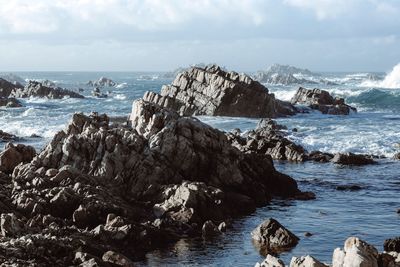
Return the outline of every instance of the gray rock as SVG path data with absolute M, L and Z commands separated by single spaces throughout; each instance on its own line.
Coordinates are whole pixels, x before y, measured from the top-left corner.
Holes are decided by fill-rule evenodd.
M 297 245 L 299 240 L 300 239 L 274 219 L 270 218 L 262 223 L 255 229 L 251 233 L 254 244 L 259 248 L 261 252 L 265 252 L 267 253 L 271 252 L 278 253 L 282 251 L 288 250 Z
M 177 75 L 172 84 L 162 87 L 161 94 L 157 94 L 152 92 L 146 92 L 143 98 L 145 100 L 176 111 L 183 116 L 199 115 L 226 116 L 245 117 L 273 117 L 291 115 L 295 114 L 296 110 L 291 104 L 276 100 L 273 94 L 269 94 L 268 90 L 258 82 L 253 80 L 247 75 L 224 71 L 218 66 L 212 65 L 204 68 L 198 67 L 193 67 Z
M 51 99 L 60 99 L 65 97 L 78 98 L 84 98 L 83 96 L 75 92 L 57 87 L 57 88 L 47 86 L 37 81 L 29 81 L 24 88 L 17 88 L 12 91 L 9 96 L 18 98 L 39 97 L 45 97 Z
M 308 255 L 307 256 L 297 257 L 292 257 L 290 264 L 290 267 L 328 267 L 328 266 L 322 263 L 313 257 Z
M 351 112 L 356 112 L 356 109 L 344 103 L 344 98 L 335 98 L 329 94 L 329 92 L 315 88 L 316 89 L 308 89 L 300 87 L 291 101 L 292 104 L 297 104 L 308 105 L 310 108 L 318 110 L 324 114 L 339 115 L 347 115 Z

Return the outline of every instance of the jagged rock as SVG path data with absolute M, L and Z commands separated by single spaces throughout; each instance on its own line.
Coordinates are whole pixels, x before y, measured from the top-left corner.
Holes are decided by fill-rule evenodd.
M 390 239 L 386 239 L 384 242 L 384 250 L 388 252 L 394 251 L 395 252 L 399 252 L 400 254 L 400 237 L 395 237 L 397 238 Z
M 363 165 L 374 164 L 375 162 L 370 156 L 366 155 L 357 154 L 349 153 L 338 153 L 332 158 L 331 162 L 336 163 L 334 164 L 351 165 Z
M 258 82 L 253 80 L 247 75 L 224 71 L 218 66 L 212 65 L 204 68 L 198 67 L 193 67 L 177 75 L 173 83 L 162 87 L 161 94 L 157 94 L 152 92 L 146 92 L 143 98 L 146 101 L 152 102 L 176 111 L 183 116 L 199 115 L 232 116 L 241 117 L 273 117 L 291 115 L 295 114 L 296 110 L 291 104 L 275 99 L 274 94 L 269 94 L 268 90 Z
M 259 263 L 257 262 L 255 266 L 256 267 L 285 267 L 285 265 L 282 260 L 269 254 L 268 254 L 263 262 Z
M 205 238 L 211 238 L 217 236 L 221 234 L 221 232 L 218 228 L 212 221 L 209 220 L 205 222 L 202 227 L 202 236 Z
M 1 235 L 4 237 L 14 236 L 20 232 L 22 227 L 22 224 L 13 213 L 9 213 L 7 214 L 3 213 L 0 217 L 0 221 Z
M 18 139 L 18 137 L 12 134 L 10 134 L 1 130 L 0 131 L 0 142 L 7 142 L 14 141 Z
M 344 244 L 344 251 L 339 248 L 334 250 L 332 262 L 332 267 L 354 267 L 358 266 L 363 267 L 378 267 L 378 260 L 379 254 L 375 247 L 372 246 L 356 237 L 349 237 Z
M 356 109 L 344 103 L 344 98 L 335 98 L 329 94 L 329 92 L 315 88 L 316 89 L 308 89 L 300 87 L 291 101 L 292 104 L 299 104 L 308 105 L 310 108 L 318 110 L 324 114 L 339 115 L 348 115 L 351 111 L 356 112 Z
M 23 106 L 21 102 L 15 98 L 4 98 L 0 97 L 0 107 L 13 108 L 17 107 L 21 107 Z
M 8 143 L 5 147 L 4 151 L 0 153 L 0 171 L 7 173 L 11 173 L 18 164 L 30 162 L 36 154 L 36 152 L 34 148 L 33 147 L 20 144 L 15 145 L 11 143 Z
M 57 88 L 47 86 L 37 81 L 29 81 L 24 88 L 17 88 L 11 92 L 10 96 L 18 98 L 39 97 L 45 97 L 51 99 L 60 99 L 65 97 L 78 98 L 84 98 L 83 96 L 75 92 L 57 87 Z
M 307 256 L 297 257 L 292 257 L 290 264 L 290 267 L 328 267 L 313 257 L 308 255 Z
M 87 85 L 95 87 L 114 87 L 118 85 L 119 84 L 110 79 L 105 77 L 101 77 L 96 81 L 89 81 L 87 84 Z
M 255 229 L 251 232 L 252 238 L 254 243 L 261 252 L 267 252 L 265 253 L 273 252 L 275 253 L 287 250 L 297 245 L 299 238 L 292 233 L 274 219 L 270 218 L 262 223 Z
M 132 261 L 128 258 L 121 254 L 113 251 L 107 251 L 107 252 L 103 254 L 102 259 L 104 262 L 108 262 L 118 266 L 129 267 L 134 267 L 134 265 Z
M 12 92 L 18 88 L 23 88 L 22 86 L 18 85 L 16 85 L 4 79 L 0 78 L 0 97 L 3 98 L 8 98 Z

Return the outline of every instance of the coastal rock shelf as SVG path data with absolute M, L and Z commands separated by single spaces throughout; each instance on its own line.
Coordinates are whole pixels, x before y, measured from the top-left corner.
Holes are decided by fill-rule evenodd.
M 227 72 L 222 70 L 219 66 L 212 65 L 204 68 L 198 67 L 192 67 L 178 74 L 172 84 L 163 86 L 160 94 L 152 92 L 146 92 L 143 99 L 177 111 L 180 114 L 185 116 L 200 115 L 250 117 L 260 118 L 265 117 L 276 117 L 296 114 L 296 109 L 289 103 L 278 100 L 262 85 L 248 76 L 234 72 Z
M 272 197 L 295 198 L 304 198 L 304 194 L 297 187 L 296 180 L 275 170 L 272 160 L 268 155 L 250 154 L 243 153 L 231 145 L 224 133 L 209 126 L 192 117 L 182 117 L 153 103 L 137 100 L 133 105 L 130 119 L 133 127 L 110 125 L 108 116 L 95 114 L 88 116 L 76 113 L 66 129 L 57 133 L 44 150 L 31 160 L 23 156 L 32 156 L 31 150 L 21 150 L 22 156 L 0 174 L 0 199 L 1 213 L 0 261 L 6 264 L 71 265 L 116 262 L 126 264 L 141 257 L 149 250 L 182 237 L 212 235 L 225 230 L 226 222 L 239 215 L 251 213 L 258 206 L 265 205 Z M 5 152 L 19 148 L 10 145 Z

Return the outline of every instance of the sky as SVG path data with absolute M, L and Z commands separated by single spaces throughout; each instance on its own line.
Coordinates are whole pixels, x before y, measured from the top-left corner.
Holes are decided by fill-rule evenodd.
M 400 61 L 400 0 L 34 0 L 0 0 L 0 71 L 157 71 L 166 71 L 196 63 L 216 63 L 236 71 L 252 71 L 265 69 L 273 63 L 288 64 L 317 71 L 388 71 Z

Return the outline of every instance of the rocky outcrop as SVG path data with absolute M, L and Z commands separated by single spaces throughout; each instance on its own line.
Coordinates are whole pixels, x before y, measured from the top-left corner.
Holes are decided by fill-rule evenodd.
M 400 253 L 400 237 L 395 237 L 397 238 L 387 239 L 384 242 L 384 250 L 388 252 L 395 252 Z
M 363 266 L 378 267 L 378 262 L 379 254 L 376 248 L 363 241 L 358 238 L 354 237 L 350 237 L 345 241 L 343 250 L 339 248 L 335 249 L 333 255 L 332 263 L 332 267 L 354 267 L 358 266 L 363 267 Z
M 261 252 L 266 254 L 271 253 L 276 253 L 288 250 L 296 246 L 299 240 L 300 239 L 274 219 L 270 218 L 262 223 L 255 229 L 251 233 L 253 241 L 255 245 Z
M 0 97 L 3 98 L 8 98 L 12 92 L 18 88 L 23 88 L 22 86 L 18 85 L 16 85 L 4 79 L 0 78 Z
M 13 108 L 17 107 L 21 107 L 23 106 L 21 102 L 15 98 L 4 98 L 0 97 L 0 107 Z
M 275 99 L 274 94 L 269 94 L 268 90 L 258 82 L 253 80 L 247 75 L 224 71 L 216 65 L 212 65 L 204 68 L 198 67 L 193 67 L 177 75 L 171 85 L 162 86 L 161 94 L 150 92 L 146 92 L 143 98 L 145 100 L 176 111 L 183 116 L 200 115 L 225 116 L 244 117 L 273 117 L 291 115 L 295 114 L 296 110 L 291 104 Z
M 14 141 L 18 140 L 18 137 L 12 134 L 5 132 L 1 130 L 0 131 L 0 142 L 7 142 Z
M 11 83 L 16 86 L 23 87 L 25 84 L 26 83 L 24 79 L 12 73 L 7 73 L 5 74 L 0 74 L 0 79 L 3 79 Z M 1 85 L 1 80 L 0 83 Z
M 133 128 L 110 124 L 108 116 L 95 114 L 88 116 L 76 113 L 66 129 L 57 133 L 44 150 L 28 163 L 16 165 L 11 175 L 0 173 L 0 206 L 3 211 L 7 237 L 0 238 L 0 262 L 18 265 L 30 264 L 60 266 L 86 264 L 129 264 L 149 250 L 182 237 L 199 236 L 204 232 L 206 237 L 219 232 L 218 224 L 222 230 L 225 222 L 238 215 L 253 211 L 257 206 L 266 204 L 273 196 L 296 197 L 300 192 L 294 179 L 276 171 L 269 156 L 243 153 L 231 146 L 224 133 L 214 129 L 194 118 L 181 117 L 176 113 L 162 108 L 154 104 L 140 100 L 134 102 L 131 118 Z
M 11 92 L 10 96 L 18 98 L 39 97 L 45 97 L 51 99 L 60 99 L 65 97 L 78 98 L 84 98 L 83 96 L 75 92 L 57 87 L 57 88 L 45 86 L 41 82 L 35 81 L 29 81 L 24 88 L 17 88 Z
M 0 153 L 0 171 L 3 172 L 7 173 L 11 173 L 18 164 L 23 163 L 27 163 L 31 161 L 36 154 L 36 152 L 34 148 L 30 146 L 27 146 L 20 144 L 15 145 L 11 143 L 9 143 L 5 146 L 5 150 Z
M 95 87 L 114 87 L 118 85 L 116 82 L 108 78 L 104 77 L 100 77 L 97 81 L 89 81 L 87 84 L 87 85 Z
M 291 103 L 294 104 L 308 105 L 310 108 L 318 110 L 323 114 L 340 115 L 347 115 L 351 112 L 356 112 L 356 109 L 344 103 L 344 99 L 331 96 L 328 91 L 317 89 L 308 89 L 300 87 L 293 98 L 292 97 Z
M 371 156 L 367 155 L 348 153 L 337 153 L 335 155 L 331 161 L 332 162 L 336 164 L 347 165 L 365 165 L 372 164 L 376 163 Z

